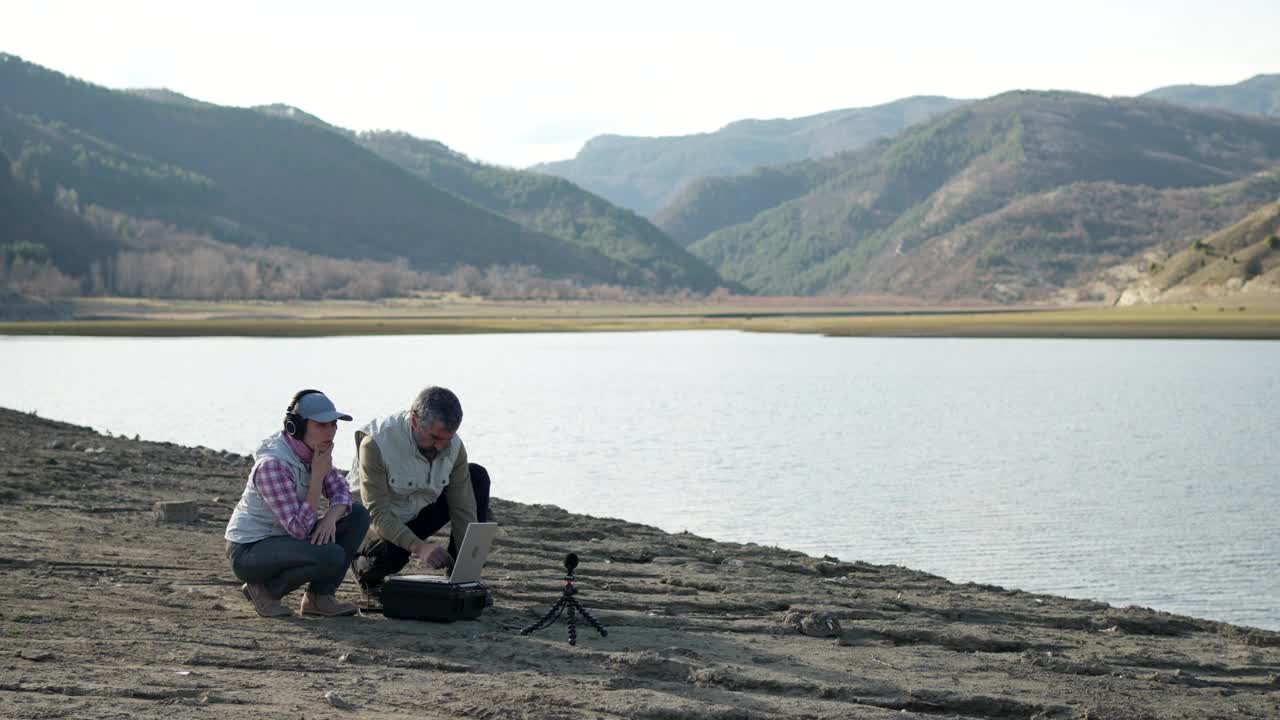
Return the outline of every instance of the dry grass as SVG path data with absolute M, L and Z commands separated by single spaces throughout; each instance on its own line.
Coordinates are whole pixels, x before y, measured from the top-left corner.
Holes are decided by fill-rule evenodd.
M 1192 308 L 1108 308 L 1081 310 L 1024 312 L 993 314 L 971 314 L 921 315 L 810 319 L 792 318 L 780 322 L 762 321 L 743 329 L 791 332 L 815 332 L 839 336 L 972 337 L 1157 338 L 1280 339 L 1280 311 L 1251 309 L 1244 306 L 1213 306 Z
M 983 337 L 1280 338 L 1280 307 L 1272 304 L 1173 306 L 1007 311 L 864 308 L 825 298 L 697 304 L 503 303 L 452 297 L 379 302 L 217 303 L 142 301 L 115 299 L 85 301 L 78 309 L 78 315 L 105 318 L 55 322 L 0 323 L 0 334 L 19 335 L 166 336 L 298 336 L 538 332 L 585 332 L 725 329 L 766 332 L 817 333 L 838 336 Z

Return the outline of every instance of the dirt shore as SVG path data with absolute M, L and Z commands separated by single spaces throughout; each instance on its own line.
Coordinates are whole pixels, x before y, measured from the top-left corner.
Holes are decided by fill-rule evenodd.
M 556 507 L 494 502 L 503 527 L 486 571 L 496 602 L 476 621 L 441 624 L 388 619 L 374 612 L 344 619 L 260 619 L 240 594 L 222 553 L 222 530 L 249 468 L 249 458 L 210 450 L 104 436 L 82 428 L 0 408 L 0 695 L 0 716 L 30 718 L 380 718 L 642 718 L 655 720 L 757 718 L 1280 718 L 1280 634 L 1162 613 L 972 584 L 958 585 L 921 572 L 669 533 L 629 522 L 570 514 Z M 562 585 L 562 557 L 570 551 L 580 554 L 579 599 L 610 629 L 607 638 L 579 625 L 577 647 L 567 645 L 565 620 L 527 637 L 518 634 L 556 601 Z M 157 500 L 199 500 L 200 518 L 191 524 L 159 524 L 150 515 Z M 339 597 L 361 599 L 349 581 Z

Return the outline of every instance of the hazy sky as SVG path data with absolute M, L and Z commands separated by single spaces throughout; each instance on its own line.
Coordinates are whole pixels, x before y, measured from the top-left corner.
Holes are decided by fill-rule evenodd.
M 0 20 L 0 51 L 109 87 L 166 87 L 203 101 L 241 106 L 281 102 L 302 108 L 336 125 L 358 130 L 393 129 L 438 140 L 479 160 L 515 166 L 573 156 L 585 140 L 597 134 L 668 135 L 708 132 L 741 118 L 795 117 L 840 108 L 869 106 L 920 93 L 977 99 L 1013 88 L 1067 89 L 1106 95 L 1135 95 L 1167 84 L 1231 84 L 1260 73 L 1279 72 L 1280 0 L 1024 1 L 720 1 L 468 2 L 245 2 L 5 0 Z

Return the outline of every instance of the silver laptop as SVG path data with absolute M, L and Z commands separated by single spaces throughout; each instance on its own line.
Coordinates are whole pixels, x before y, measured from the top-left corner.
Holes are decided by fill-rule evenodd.
M 447 577 L 428 575 L 420 575 L 402 576 L 407 578 L 456 583 L 478 582 L 498 527 L 497 522 L 475 522 L 468 525 L 462 544 L 455 557 L 452 573 Z

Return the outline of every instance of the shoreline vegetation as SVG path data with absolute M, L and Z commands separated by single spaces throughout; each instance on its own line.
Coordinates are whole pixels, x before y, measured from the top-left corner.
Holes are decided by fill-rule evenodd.
M 719 302 L 618 303 L 555 301 L 501 301 L 448 297 L 367 301 L 259 302 L 205 302 L 101 298 L 72 300 L 64 309 L 69 319 L 0 322 L 0 335 L 37 335 L 179 337 L 216 336 L 303 337 L 412 334 L 714 330 L 821 334 L 831 336 L 1044 338 L 1151 338 L 1280 339 L 1280 303 L 1220 297 L 1196 304 L 1125 307 L 1081 307 L 1073 308 L 859 304 L 841 299 L 756 298 Z
M 0 528 L 0 704 L 21 717 L 106 717 L 224 718 L 377 716 L 679 720 L 746 718 L 1037 718 L 1042 720 L 1273 717 L 1280 694 L 1280 633 L 1149 610 L 948 580 L 915 570 L 666 532 L 633 522 L 574 514 L 557 507 L 493 500 L 501 531 L 484 573 L 496 600 L 475 622 L 431 623 L 389 619 L 372 609 L 350 618 L 263 620 L 241 596 L 223 555 L 222 531 L 252 465 L 249 457 L 221 451 L 125 438 L 0 407 L 7 464 L 0 478 L 6 521 Z M 578 552 L 577 597 L 610 631 L 604 638 L 584 624 L 570 647 L 564 619 L 527 637 L 518 632 L 539 619 L 560 595 L 565 552 Z M 161 501 L 193 502 L 198 511 L 184 524 L 152 519 L 152 505 Z M 362 599 L 349 579 L 338 591 L 344 601 Z M 495 475 L 495 494 L 513 479 Z

